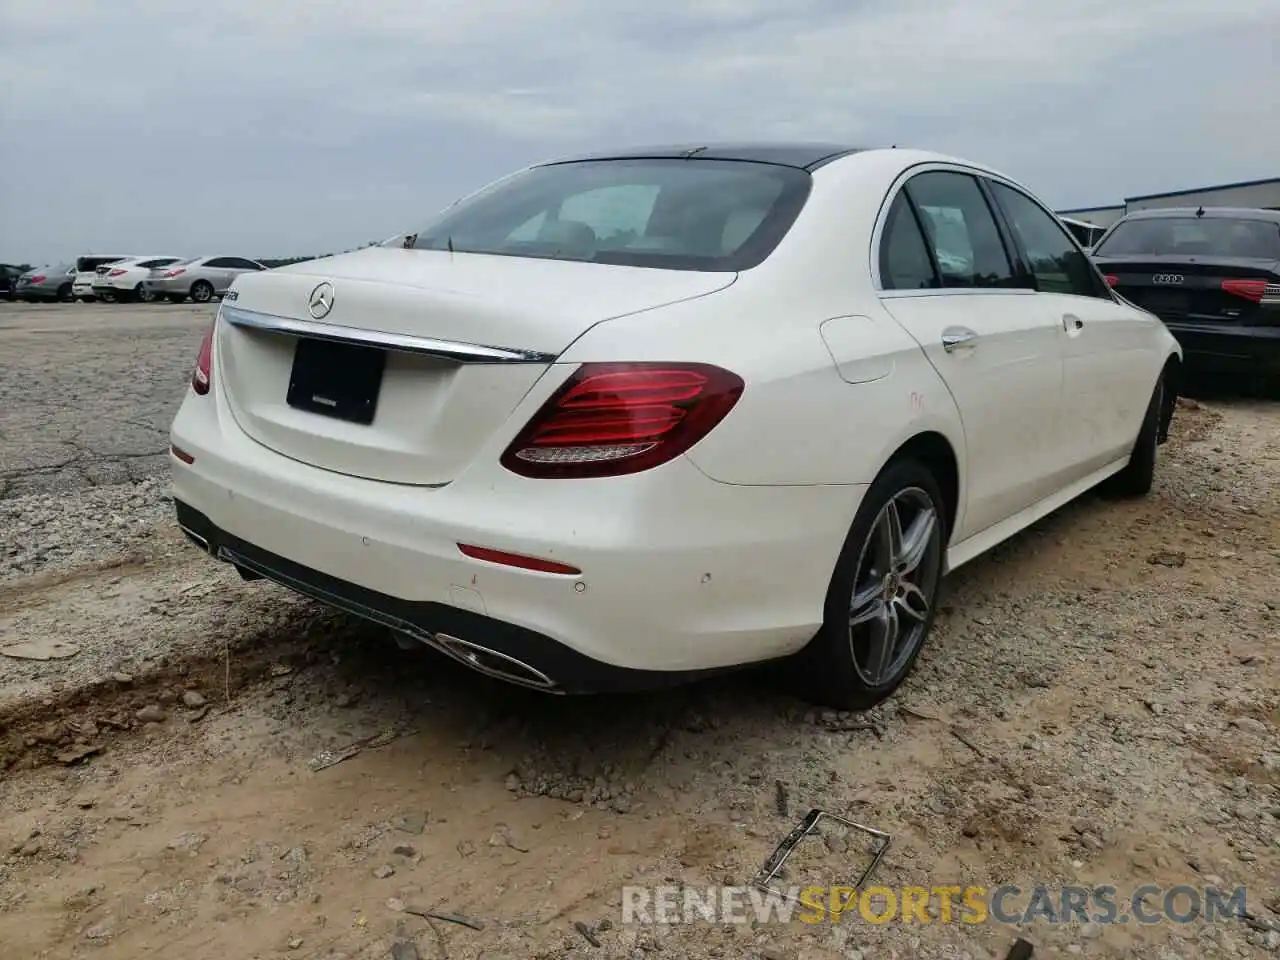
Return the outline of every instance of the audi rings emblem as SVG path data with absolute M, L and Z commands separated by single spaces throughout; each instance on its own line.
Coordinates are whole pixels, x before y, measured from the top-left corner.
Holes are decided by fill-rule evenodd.
M 1160 285 L 1178 285 L 1184 283 L 1184 276 L 1177 274 L 1155 274 L 1152 279 L 1153 284 Z

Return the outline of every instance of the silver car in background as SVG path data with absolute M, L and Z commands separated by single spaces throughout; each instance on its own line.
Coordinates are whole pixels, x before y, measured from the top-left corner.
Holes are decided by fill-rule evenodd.
M 40 266 L 27 271 L 18 278 L 14 296 L 26 302 L 47 301 L 69 301 L 73 299 L 72 292 L 76 266 L 73 262 Z
M 166 298 L 175 303 L 181 302 L 188 298 L 197 303 L 205 303 L 226 293 L 236 278 L 245 273 L 262 271 L 269 268 L 259 262 L 245 258 L 226 256 L 212 256 L 177 262 L 163 269 L 154 270 L 144 282 L 146 291 L 156 300 Z

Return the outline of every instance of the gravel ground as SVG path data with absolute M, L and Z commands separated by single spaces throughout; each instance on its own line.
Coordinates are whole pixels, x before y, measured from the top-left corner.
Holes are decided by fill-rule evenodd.
M 0 463 L 0 500 L 37 491 L 87 489 L 131 481 L 158 474 L 165 466 L 168 426 L 191 369 L 199 343 L 214 311 L 208 307 L 161 305 L 122 306 L 90 304 L 58 305 L 0 303 Z
M 98 487 L 38 445 L 13 442 L 53 410 L 33 372 L 13 391 L 14 341 L 26 345 L 18 371 L 51 370 L 86 327 L 118 316 L 104 308 L 0 309 L 0 379 L 18 400 L 0 403 L 0 463 L 9 486 L 0 511 L 0 648 L 16 638 L 73 653 L 65 660 L 0 659 L 0 936 L 13 956 L 132 958 L 141 956 L 363 958 L 959 958 L 1003 960 L 1016 935 L 1035 943 L 1035 955 L 1165 959 L 1280 956 L 1280 407 L 1222 399 L 1182 405 L 1151 496 L 1133 504 L 1084 498 L 954 575 L 934 638 L 902 692 L 869 715 L 815 711 L 779 692 L 768 675 L 749 675 L 644 697 L 560 700 L 497 685 L 266 583 L 244 583 L 185 545 L 169 523 L 165 487 L 140 456 L 105 466 L 125 435 L 158 450 L 205 320 L 182 308 L 121 308 L 119 354 L 96 348 L 75 363 L 111 363 L 119 378 L 97 398 L 105 411 L 75 439 L 95 451 L 81 465 L 139 471 Z M 894 835 L 874 880 L 887 886 L 1113 884 L 1125 896 L 1140 884 L 1246 887 L 1250 919 L 1188 924 L 962 923 L 623 924 L 620 907 L 624 885 L 744 883 L 809 807 L 823 807 Z M 786 883 L 850 882 L 863 864 L 848 838 L 808 840 Z M 459 913 L 483 928 L 421 918 L 414 910 Z M 93 378 L 64 370 L 66 391 Z M 325 751 L 348 760 L 317 770 Z

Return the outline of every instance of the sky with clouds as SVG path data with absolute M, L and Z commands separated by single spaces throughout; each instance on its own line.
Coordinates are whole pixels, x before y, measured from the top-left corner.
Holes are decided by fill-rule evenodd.
M 1274 0 L 962 0 L 167 0 L 0 0 L 0 262 L 48 262 L 89 251 L 280 256 L 326 253 L 411 230 L 449 202 L 520 165 L 584 148 L 675 140 L 802 138 L 935 149 L 989 164 L 1018 179 L 1057 209 L 1107 203 L 1127 195 L 1280 175 L 1280 5 Z

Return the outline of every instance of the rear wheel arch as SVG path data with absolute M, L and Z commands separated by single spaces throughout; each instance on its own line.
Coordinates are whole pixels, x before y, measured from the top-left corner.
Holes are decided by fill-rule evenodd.
M 946 436 L 935 430 L 927 430 L 916 434 L 899 446 L 887 459 L 880 472 L 889 468 L 892 464 L 904 460 L 913 460 L 926 466 L 934 477 L 944 498 L 946 535 L 945 542 L 949 542 L 951 534 L 955 528 L 960 503 L 961 485 L 959 458 L 953 445 Z
M 1175 351 L 1167 357 L 1161 371 L 1161 376 L 1163 383 L 1163 394 L 1157 440 L 1162 445 L 1167 439 L 1170 426 L 1176 407 L 1181 380 L 1183 363 L 1179 355 Z

